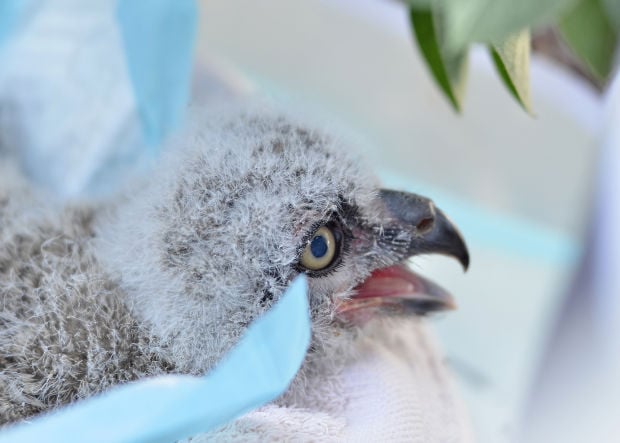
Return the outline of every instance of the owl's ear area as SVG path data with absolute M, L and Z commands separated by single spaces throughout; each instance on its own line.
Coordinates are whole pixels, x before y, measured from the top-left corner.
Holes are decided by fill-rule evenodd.
M 397 225 L 401 230 L 409 232 L 411 240 L 407 252 L 409 257 L 422 254 L 441 254 L 451 256 L 457 259 L 466 271 L 469 265 L 469 253 L 464 239 L 456 225 L 438 208 L 434 204 L 432 200 L 416 194 L 383 189 L 379 192 L 379 197 L 386 222 Z

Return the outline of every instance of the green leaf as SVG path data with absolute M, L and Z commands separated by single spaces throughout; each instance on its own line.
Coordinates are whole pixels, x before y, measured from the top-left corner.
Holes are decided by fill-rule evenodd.
M 615 29 L 617 33 L 620 33 L 620 1 L 616 0 L 602 0 L 603 6 L 606 12 L 606 14 Z
M 618 34 L 612 25 L 601 2 L 597 0 L 581 0 L 569 13 L 562 17 L 559 23 L 559 29 L 564 39 L 573 52 L 584 64 L 597 79 L 602 83 L 607 79 L 613 67 L 614 56 L 618 41 Z
M 407 5 L 412 8 L 419 9 L 430 9 L 433 3 L 437 2 L 439 0 L 400 0 Z
M 459 52 L 473 42 L 482 42 L 491 43 L 503 40 L 523 29 L 551 22 L 562 12 L 570 8 L 577 0 L 436 0 L 445 13 L 446 23 L 446 48 L 452 52 Z
M 529 30 L 524 30 L 511 36 L 502 43 L 493 45 L 489 47 L 495 66 L 502 80 L 509 91 L 520 104 L 528 113 L 532 114 L 529 71 L 530 49 L 531 44 Z
M 425 61 L 434 79 L 451 103 L 456 111 L 461 111 L 461 102 L 464 92 L 467 53 L 464 51 L 450 56 L 442 49 L 441 26 L 440 16 L 430 10 L 419 10 L 410 8 L 410 17 L 416 40 Z

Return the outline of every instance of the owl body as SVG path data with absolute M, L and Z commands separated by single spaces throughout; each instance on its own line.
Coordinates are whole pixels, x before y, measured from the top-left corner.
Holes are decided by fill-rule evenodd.
M 0 174 L 0 425 L 15 422 L 101 392 L 115 385 L 162 373 L 205 374 L 239 339 L 250 323 L 272 306 L 299 273 L 308 275 L 312 340 L 304 364 L 286 393 L 273 406 L 294 408 L 292 429 L 307 421 L 307 410 L 323 414 L 345 410 L 346 398 L 341 376 L 343 368 L 358 357 L 359 347 L 352 344 L 365 335 L 358 319 L 424 312 L 450 302 L 443 291 L 405 270 L 401 263 L 414 254 L 435 252 L 455 256 L 466 267 L 469 259 L 465 245 L 454 225 L 429 200 L 415 195 L 382 190 L 345 142 L 281 113 L 257 109 L 211 113 L 196 112 L 185 133 L 175 140 L 156 168 L 144 181 L 131 185 L 123 196 L 105 202 L 60 204 L 27 182 L 5 161 Z M 245 436 L 254 429 L 251 420 L 241 427 Z M 438 359 L 433 355 L 424 358 L 424 366 Z
M 8 183 L 9 172 L 5 165 L 0 193 L 0 296 L 2 307 L 0 314 L 0 425 L 20 420 L 104 390 L 113 385 L 172 370 L 172 365 L 161 354 L 157 339 L 147 332 L 132 315 L 126 304 L 123 291 L 100 266 L 93 248 L 95 209 L 86 207 L 60 208 L 30 190 L 25 183 L 19 184 L 17 174 L 11 173 L 12 183 Z
M 356 164 L 331 147 L 323 135 L 293 124 L 282 116 L 243 114 L 221 118 L 190 130 L 183 143 L 167 155 L 152 179 L 134 187 L 116 202 L 94 206 L 83 203 L 64 206 L 29 184 L 7 162 L 3 167 L 0 194 L 0 291 L 2 302 L 0 322 L 0 424 L 10 423 L 102 391 L 113 385 L 163 373 L 176 373 L 205 374 L 237 340 L 251 321 L 271 306 L 298 272 L 293 267 L 301 239 L 309 225 L 326 218 L 357 189 L 341 178 L 346 174 L 361 177 Z M 319 284 L 311 307 L 321 318 L 313 333 L 321 348 L 330 347 L 330 302 L 324 295 L 341 283 Z M 371 193 L 369 180 L 363 192 Z M 314 366 L 308 361 L 306 373 Z

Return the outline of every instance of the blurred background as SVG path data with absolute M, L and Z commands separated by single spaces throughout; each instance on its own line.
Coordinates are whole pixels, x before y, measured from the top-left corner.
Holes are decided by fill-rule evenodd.
M 317 117 L 350 136 L 385 185 L 430 196 L 461 228 L 470 248 L 473 264 L 465 275 L 457 264 L 440 258 L 417 257 L 411 265 L 454 293 L 460 309 L 431 321 L 465 400 L 479 441 L 616 441 L 620 425 L 613 411 L 620 411 L 617 353 L 620 349 L 620 285 L 615 275 L 620 263 L 620 182 L 620 80 L 605 82 L 581 64 L 547 23 L 538 23 L 533 35 L 534 51 L 528 58 L 528 91 L 510 90 L 485 45 L 475 43 L 469 51 L 465 94 L 457 99 L 460 113 L 431 73 L 423 45 L 416 45 L 408 5 L 390 0 L 211 0 L 197 3 L 195 23 L 191 21 L 193 2 L 179 1 L 179 14 L 157 16 L 145 29 L 143 41 L 161 42 L 159 54 L 148 60 L 127 29 L 117 26 L 125 17 L 110 0 L 22 2 L 18 21 L 1 23 L 0 45 L 0 149 L 19 147 L 18 156 L 31 177 L 63 198 L 111 195 L 129 177 L 147 169 L 165 134 L 154 131 L 144 110 L 172 104 L 182 111 L 186 103 L 200 104 L 256 98 L 270 100 Z M 164 82 L 153 87 L 170 91 L 191 77 L 187 90 L 161 98 L 135 87 L 145 73 L 132 68 L 129 43 L 152 64 L 151 72 L 165 72 Z M 168 43 L 183 36 L 196 41 L 179 49 Z M 578 2 L 565 2 L 556 10 L 571 11 Z M 453 30 L 461 22 L 446 20 Z M 613 58 L 614 46 L 603 57 Z

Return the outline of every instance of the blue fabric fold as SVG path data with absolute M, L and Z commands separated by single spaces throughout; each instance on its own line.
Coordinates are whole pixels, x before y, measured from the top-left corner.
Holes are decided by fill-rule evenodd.
M 197 7 L 194 0 L 151 0 L 147 1 L 119 0 L 117 10 L 117 17 L 123 39 L 128 67 L 146 142 L 152 147 L 158 146 L 165 138 L 181 121 L 184 109 L 188 104 L 194 44 L 197 30 Z

